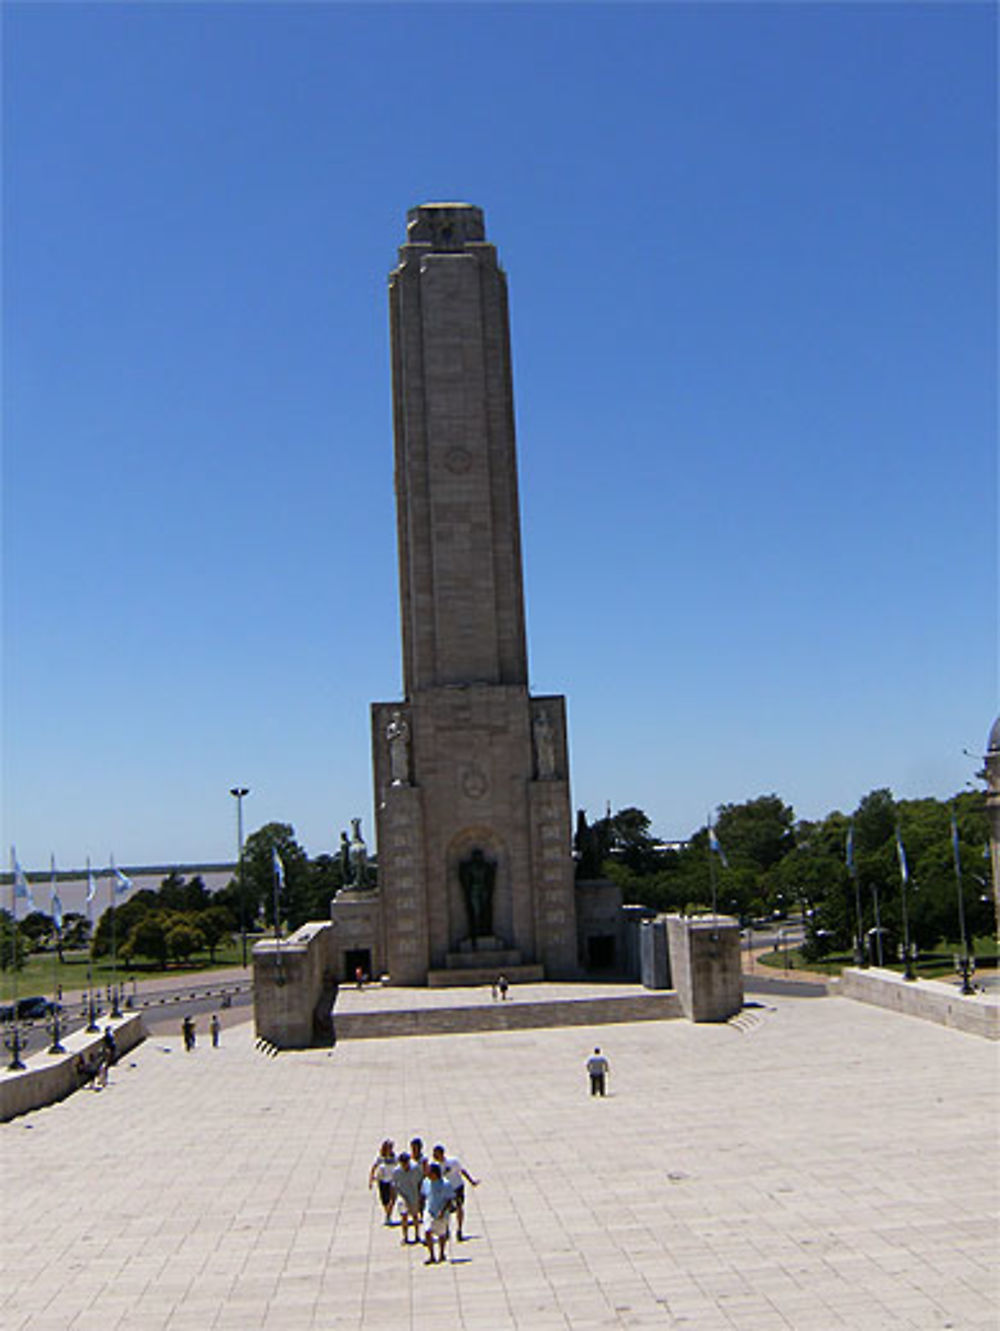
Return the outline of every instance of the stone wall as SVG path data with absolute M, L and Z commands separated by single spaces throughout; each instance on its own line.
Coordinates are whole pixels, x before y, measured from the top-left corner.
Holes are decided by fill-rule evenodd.
M 739 923 L 728 917 L 695 917 L 667 916 L 671 979 L 685 1014 L 694 1022 L 725 1022 L 743 1008 L 743 992 Z
M 682 1015 L 679 1001 L 673 992 L 540 1001 L 518 1000 L 487 1005 L 472 1005 L 345 1013 L 335 1017 L 336 1040 L 528 1029 L 568 1026 L 591 1026 L 627 1022 L 675 1019 Z
M 0 1075 L 0 1123 L 17 1116 L 59 1101 L 79 1089 L 81 1082 L 78 1070 L 78 1060 L 81 1055 L 88 1061 L 102 1042 L 104 1028 L 110 1025 L 121 1057 L 147 1037 L 140 1014 L 132 1014 L 121 1019 L 106 1019 L 99 1034 L 79 1030 L 63 1040 L 66 1053 L 54 1056 L 44 1052 L 30 1056 L 23 1071 L 4 1070 Z
M 619 885 L 608 879 L 581 879 L 576 882 L 576 913 L 577 957 L 580 974 L 598 975 L 602 970 L 617 977 L 629 974 L 625 932 L 625 922 L 622 911 L 622 892 Z M 605 950 L 611 953 L 611 964 L 600 965 L 600 956 Z
M 993 1040 L 1000 1039 L 1000 1003 L 984 995 L 963 995 L 952 985 L 932 980 L 907 981 L 895 972 L 877 968 L 850 968 L 844 970 L 835 992 L 844 997 L 871 1004 Z
M 330 1036 L 329 1012 L 336 991 L 332 953 L 334 928 L 331 922 L 305 924 L 286 940 L 258 942 L 253 948 L 255 1029 L 258 1037 L 280 1049 L 308 1048 Z

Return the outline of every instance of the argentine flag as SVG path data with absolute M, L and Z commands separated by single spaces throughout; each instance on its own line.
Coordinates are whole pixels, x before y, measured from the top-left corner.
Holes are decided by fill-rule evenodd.
M 112 861 L 111 869 L 114 876 L 114 891 L 116 895 L 124 895 L 133 888 L 134 884 L 121 870 L 116 867 Z
M 56 930 L 61 933 L 63 925 L 63 907 L 57 891 L 56 880 L 56 868 L 54 854 L 51 858 L 51 900 L 50 911 Z
M 723 866 L 728 868 L 728 861 L 723 851 L 713 828 L 709 823 L 708 830 L 709 848 L 711 852 L 716 853 L 719 857 Z
M 855 870 L 854 847 L 854 825 L 852 820 L 849 825 L 846 841 L 846 863 L 849 873 L 854 874 Z
M 896 834 L 896 846 L 902 883 L 906 885 L 909 880 L 908 866 L 904 849 L 899 829 L 897 827 Z
M 23 900 L 28 914 L 36 909 L 30 885 L 17 859 L 15 848 L 11 846 L 11 858 L 13 874 L 13 884 L 15 915 L 17 900 Z
M 273 870 L 277 887 L 279 893 L 283 892 L 285 888 L 285 869 L 281 858 L 276 847 L 272 847 Z
M 87 878 L 87 884 L 86 903 L 89 907 L 92 903 L 96 895 L 97 885 L 95 877 L 91 868 L 89 859 L 88 857 L 86 870 Z

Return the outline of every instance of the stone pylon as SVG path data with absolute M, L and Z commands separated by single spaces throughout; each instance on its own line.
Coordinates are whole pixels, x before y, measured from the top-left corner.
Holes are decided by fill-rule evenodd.
M 415 984 L 481 980 L 485 971 L 524 969 L 549 978 L 577 973 L 577 957 L 565 705 L 562 696 L 529 697 L 506 279 L 477 206 L 441 202 L 412 209 L 390 289 L 396 485 L 404 700 L 372 704 L 373 754 L 380 894 L 388 971 L 394 983 Z

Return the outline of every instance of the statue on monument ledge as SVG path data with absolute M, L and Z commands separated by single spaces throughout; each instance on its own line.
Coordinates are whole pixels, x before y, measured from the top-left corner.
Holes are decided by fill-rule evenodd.
M 389 725 L 386 730 L 386 738 L 388 743 L 390 760 L 391 784 L 395 786 L 409 785 L 409 742 L 410 736 L 409 725 L 401 712 L 397 710 L 392 713 Z
M 346 832 L 342 832 L 339 854 L 343 889 L 362 890 L 370 885 L 371 872 L 367 860 L 367 848 L 361 833 L 361 818 L 351 818 L 352 835 L 349 841 Z

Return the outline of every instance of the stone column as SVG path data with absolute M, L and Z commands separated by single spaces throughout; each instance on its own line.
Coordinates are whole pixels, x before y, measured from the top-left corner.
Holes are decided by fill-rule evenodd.
M 390 279 L 396 482 L 404 701 L 373 706 L 373 742 L 379 871 L 390 978 L 399 983 L 422 983 L 473 944 L 459 867 L 478 851 L 492 868 L 492 951 L 505 965 L 543 966 L 551 977 L 576 971 L 575 914 L 564 699 L 529 697 L 506 278 L 486 238 L 482 210 L 463 203 L 433 203 L 409 211 L 406 242 Z
M 738 921 L 728 918 L 667 916 L 671 976 L 685 1015 L 695 1022 L 721 1022 L 740 1012 L 743 1004 L 743 988 Z

